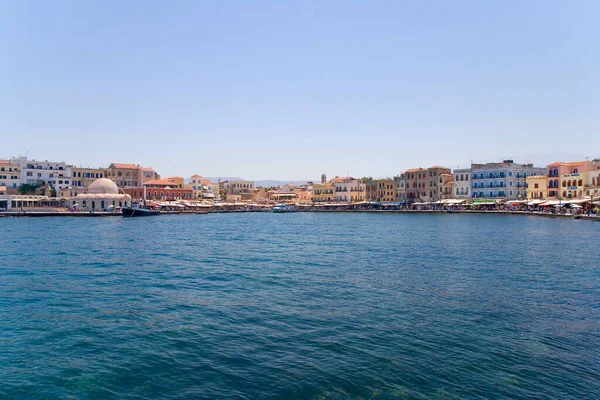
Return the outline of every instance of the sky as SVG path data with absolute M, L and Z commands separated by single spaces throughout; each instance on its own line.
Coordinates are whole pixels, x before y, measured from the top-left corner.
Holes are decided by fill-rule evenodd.
M 154 1 L 2 0 L 0 10 L 0 158 L 27 154 L 30 158 L 66 162 L 76 165 L 106 167 L 113 161 L 151 166 L 163 176 L 235 176 L 247 179 L 318 180 L 321 174 L 383 177 L 395 175 L 409 168 L 442 165 L 452 168 L 469 166 L 470 162 L 491 162 L 507 159 L 544 165 L 556 161 L 600 157 L 600 23 L 600 4 L 597 0 L 465 1 L 363 1 L 341 0 L 315 1 Z

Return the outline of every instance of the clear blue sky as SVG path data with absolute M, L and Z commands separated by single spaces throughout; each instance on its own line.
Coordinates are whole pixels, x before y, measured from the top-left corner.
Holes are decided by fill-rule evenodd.
M 163 175 L 240 176 L 249 179 L 317 179 L 323 171 L 329 175 L 390 176 L 411 167 L 438 165 L 453 167 L 506 158 L 543 164 L 562 158 L 600 157 L 600 1 L 581 1 L 310 1 L 50 1 L 7 0 L 0 2 L 0 158 L 27 153 L 31 158 L 67 161 L 76 165 L 105 166 L 112 162 L 129 162 L 152 166 Z

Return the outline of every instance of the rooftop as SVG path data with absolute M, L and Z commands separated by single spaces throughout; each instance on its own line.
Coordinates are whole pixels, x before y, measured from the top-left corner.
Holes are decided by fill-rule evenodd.
M 138 169 L 139 167 L 137 165 L 133 164 L 115 163 L 110 164 L 115 167 L 113 168 L 124 169 Z

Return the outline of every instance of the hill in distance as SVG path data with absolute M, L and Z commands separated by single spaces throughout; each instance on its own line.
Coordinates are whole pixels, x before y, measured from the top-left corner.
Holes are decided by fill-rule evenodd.
M 266 187 L 264 188 L 282 186 L 288 184 L 294 184 L 299 185 L 306 184 L 309 180 L 292 180 L 288 181 L 280 180 L 258 180 L 254 181 L 255 187 Z M 228 180 L 230 181 L 235 180 L 245 180 L 237 177 L 208 177 L 207 179 L 214 183 L 222 182 Z

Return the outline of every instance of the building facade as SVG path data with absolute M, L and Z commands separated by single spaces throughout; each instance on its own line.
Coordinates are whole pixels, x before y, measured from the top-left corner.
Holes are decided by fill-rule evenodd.
M 565 198 L 580 198 L 589 193 L 593 194 L 595 189 L 591 185 L 593 179 L 596 185 L 598 183 L 595 177 L 600 168 L 600 163 L 592 161 L 581 161 L 577 162 L 558 162 L 548 165 L 546 170 L 547 174 L 548 197 Z
M 366 185 L 359 179 L 348 177 L 338 177 L 331 180 L 333 185 L 334 197 L 335 202 L 353 203 L 365 201 L 366 191 Z
M 120 188 L 132 187 L 136 187 L 140 186 L 140 167 L 134 164 L 112 163 L 105 171 L 105 177 L 113 181 Z
M 138 201 L 144 198 L 144 187 L 146 194 L 145 200 L 161 200 L 165 201 L 184 200 L 192 200 L 194 194 L 192 189 L 179 187 L 173 180 L 165 179 L 153 180 L 145 182 L 143 186 L 122 188 L 120 190 L 124 193 L 130 195 L 133 201 Z
M 228 199 L 239 199 L 243 201 L 252 201 L 254 196 L 254 183 L 250 181 L 226 181 L 222 183 L 225 194 Z
M 396 201 L 399 202 L 404 202 L 407 200 L 406 191 L 406 175 L 407 174 L 403 173 L 394 178 L 396 185 Z
M 105 169 L 101 168 L 85 168 L 72 166 L 71 168 L 72 172 L 72 186 L 76 187 L 87 188 L 95 181 L 105 177 Z
M 427 171 L 422 168 L 413 168 L 405 171 L 406 179 L 406 197 L 409 202 L 419 201 L 426 196 L 426 183 Z
M 4 187 L 5 191 L 9 189 L 17 189 L 21 184 L 21 180 L 20 163 L 14 162 L 11 160 L 0 160 L 0 187 Z
M 530 200 L 543 200 L 548 198 L 547 177 L 543 175 L 536 176 L 529 176 L 526 178 L 527 194 L 527 198 Z
M 377 185 L 377 201 L 382 202 L 396 202 L 396 182 L 390 178 L 380 179 L 376 181 Z
M 312 201 L 315 203 L 326 203 L 334 201 L 334 187 L 332 183 L 328 182 L 322 183 L 313 183 L 312 188 L 313 186 L 313 190 Z
M 26 157 L 11 158 L 11 164 L 18 165 L 20 169 L 20 176 L 21 184 L 38 185 L 45 185 L 57 191 L 72 185 L 72 174 L 71 167 L 64 162 L 58 162 L 30 160 Z
M 150 167 L 139 167 L 138 178 L 138 182 L 144 183 L 151 180 L 160 180 L 161 178 L 159 174 Z
M 459 199 L 466 199 L 471 197 L 470 185 L 471 169 L 469 168 L 465 168 L 463 169 L 455 169 L 453 172 L 454 176 L 453 185 L 453 192 L 454 198 Z
M 378 201 L 378 182 L 377 180 L 369 179 L 364 182 L 365 184 L 365 197 L 366 201 L 372 201 L 370 202 Z
M 518 164 L 511 160 L 505 160 L 499 163 L 475 164 L 471 164 L 471 182 L 472 198 L 485 199 L 499 199 L 514 200 L 527 198 L 526 178 L 529 176 L 542 176 L 546 174 L 546 168 L 535 167 L 531 164 Z
M 434 166 L 427 169 L 426 184 L 426 195 L 421 197 L 422 200 L 434 202 L 440 200 L 440 185 L 439 178 L 442 174 L 451 175 L 451 171 L 450 168 L 439 166 Z M 448 176 L 444 179 L 447 180 Z
M 438 178 L 438 200 L 443 200 L 450 199 L 454 198 L 453 193 L 453 175 L 449 173 L 442 173 Z

